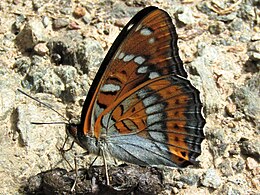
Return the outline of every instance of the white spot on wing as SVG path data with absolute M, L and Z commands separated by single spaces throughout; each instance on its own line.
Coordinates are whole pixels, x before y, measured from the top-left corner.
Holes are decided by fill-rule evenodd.
M 152 95 L 153 96 L 145 97 L 147 98 L 143 99 L 143 103 L 145 107 L 147 107 L 157 102 L 157 100 L 158 100 L 156 96 Z
M 144 62 L 145 62 L 145 58 L 141 56 L 138 56 L 134 58 L 134 62 L 135 62 L 140 65 Z
M 127 29 L 128 31 L 132 28 L 134 24 L 130 24 Z
M 149 39 L 148 42 L 149 44 L 153 44 L 155 42 L 155 38 L 153 37 Z
M 119 85 L 109 84 L 104 84 L 101 88 L 100 90 L 103 92 L 115 92 L 120 90 L 120 86 Z
M 142 89 L 138 91 L 137 94 L 140 99 L 142 99 L 146 97 L 147 93 L 147 91 L 143 89 Z
M 147 124 L 150 125 L 152 124 L 163 120 L 163 114 L 161 113 L 157 113 L 155 114 L 149 115 L 147 118 Z
M 151 79 L 152 79 L 156 78 L 160 76 L 158 72 L 150 72 L 149 77 Z
M 147 114 L 151 114 L 156 112 L 161 111 L 164 109 L 164 105 L 162 103 L 158 103 L 160 104 L 157 104 L 147 107 L 145 111 L 146 113 Z
M 125 53 L 121 52 L 118 57 L 118 59 L 121 59 L 119 60 L 123 59 L 124 55 L 125 57 Z
M 146 66 L 141 66 L 137 69 L 137 73 L 142 74 L 146 73 L 148 69 L 148 67 Z
M 140 32 L 141 35 L 148 36 L 152 34 L 154 32 L 148 28 L 143 28 Z
M 128 55 L 126 55 L 123 59 L 124 62 L 128 62 L 132 60 L 135 56 L 136 55 L 130 54 Z
M 149 130 L 155 130 L 153 131 L 158 130 L 163 130 L 163 125 L 161 123 L 157 123 L 155 124 L 154 124 L 150 126 L 149 125 Z

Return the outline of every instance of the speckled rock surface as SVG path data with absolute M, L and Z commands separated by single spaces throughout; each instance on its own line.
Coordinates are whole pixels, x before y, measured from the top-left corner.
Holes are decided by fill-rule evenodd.
M 72 150 L 65 153 L 66 161 L 60 152 L 66 133 L 64 124 L 35 125 L 30 122 L 64 122 L 63 118 L 56 113 L 18 92 L 19 88 L 46 103 L 68 118 L 79 121 L 83 103 L 92 81 L 106 53 L 121 29 L 133 15 L 146 6 L 153 5 L 164 9 L 171 15 L 176 27 L 179 37 L 180 54 L 192 83 L 200 90 L 207 122 L 204 130 L 206 137 L 202 147 L 202 154 L 199 158 L 199 165 L 181 169 L 171 169 L 162 167 L 159 172 L 149 169 L 147 175 L 143 174 L 141 179 L 134 182 L 147 182 L 150 173 L 155 179 L 155 191 L 151 192 L 143 185 L 142 192 L 162 194 L 260 194 L 259 142 L 260 138 L 260 80 L 260 44 L 259 1 L 236 0 L 232 1 L 209 0 L 201 1 L 186 0 L 172 1 L 101 1 L 56 1 L 2 0 L 0 4 L 1 25 L 0 36 L 0 141 L 1 148 L 0 157 L 0 194 L 22 194 L 39 190 L 35 189 L 40 182 L 44 173 L 52 174 L 47 183 L 57 178 L 52 173 L 52 169 L 61 175 L 74 168 L 74 157 L 77 156 L 77 165 L 85 170 L 95 157 L 90 155 L 79 156 L 85 151 L 75 144 Z M 139 168 L 129 167 L 121 168 L 117 167 L 109 170 L 115 174 L 131 170 L 134 174 Z M 118 174 L 115 181 L 123 180 L 119 185 L 129 184 L 123 175 Z M 92 178 L 90 188 L 95 189 L 94 179 L 99 177 L 98 170 Z M 98 159 L 97 165 L 103 165 L 102 159 Z M 147 170 L 141 167 L 139 173 Z M 78 185 L 88 185 L 83 182 Z

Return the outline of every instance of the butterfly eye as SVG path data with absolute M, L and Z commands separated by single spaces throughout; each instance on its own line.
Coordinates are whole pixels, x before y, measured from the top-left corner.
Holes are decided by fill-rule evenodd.
M 66 125 L 66 129 L 67 135 L 68 135 L 75 139 L 76 137 L 77 139 L 77 133 L 78 129 L 77 125 L 72 124 L 68 124 Z

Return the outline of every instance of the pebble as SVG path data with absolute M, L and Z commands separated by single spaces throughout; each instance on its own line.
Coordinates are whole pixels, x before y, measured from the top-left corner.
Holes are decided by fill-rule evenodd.
M 240 158 L 238 159 L 236 159 L 238 160 L 232 163 L 232 168 L 238 173 L 242 173 L 240 172 L 244 171 L 246 165 L 245 164 L 244 160 Z
M 236 126 L 234 122 L 228 122 L 227 126 L 229 127 L 227 128 L 235 128 Z M 238 129 L 234 129 L 234 134 L 237 130 L 238 132 Z M 232 130 L 232 132 L 233 132 L 233 131 Z
M 89 24 L 91 22 L 92 18 L 91 13 L 90 15 L 87 11 L 86 13 L 82 18 L 85 24 Z
M 260 53 L 260 41 L 256 41 L 252 42 L 250 45 L 249 43 L 248 51 L 252 51 L 255 52 Z
M 19 136 L 20 142 L 22 146 L 31 146 L 32 144 L 31 138 L 32 139 L 33 139 L 30 134 L 30 132 L 35 132 L 30 130 L 33 130 L 31 129 L 32 127 L 29 120 L 28 119 L 29 113 L 34 111 L 36 109 L 34 105 L 29 105 L 27 108 L 27 105 L 19 105 L 16 110 L 17 114 L 17 129 L 19 133 Z
M 227 26 L 229 26 L 229 30 L 234 31 L 241 31 L 239 32 L 243 31 L 244 27 L 245 29 L 244 25 L 244 21 L 240 18 L 236 18 Z
M 245 4 L 246 3 L 242 3 L 241 5 L 240 3 L 240 11 L 238 15 L 240 17 L 247 20 L 252 21 L 256 18 L 256 13 L 253 6 Z
M 50 24 L 50 20 L 48 16 L 43 16 L 42 18 L 42 22 L 45 28 Z
M 254 52 L 251 52 L 249 55 L 251 60 L 252 59 L 254 61 L 260 61 L 260 53 Z
M 189 185 L 196 185 L 194 184 L 198 183 L 199 179 L 199 177 L 197 174 L 191 173 L 186 173 L 188 174 L 184 174 L 180 176 L 180 181 L 181 181 Z
M 189 8 L 187 7 L 183 7 L 177 11 L 177 17 L 179 21 L 186 25 L 193 24 L 195 23 L 195 19 L 192 14 L 192 10 Z
M 55 71 L 55 72 L 63 81 L 63 82 L 67 84 L 68 83 L 73 82 L 77 74 L 77 69 L 75 67 L 66 65 L 62 65 L 64 66 L 57 66 L 54 71 Z
M 71 21 L 68 26 L 69 29 L 71 30 L 75 30 L 80 29 L 80 28 L 79 24 L 75 21 Z
M 259 160 L 260 158 L 260 144 L 259 139 L 255 138 L 257 139 L 252 139 L 245 141 L 242 142 L 241 149 L 241 153 L 247 156 L 249 156 Z
M 62 13 L 66 15 L 70 15 L 72 11 L 72 8 L 70 7 L 61 7 L 63 8 L 59 11 Z
M 63 18 L 59 18 L 54 20 L 53 25 L 54 29 L 57 29 L 64 28 L 69 25 L 69 21 L 66 19 Z
M 178 194 L 179 193 L 179 189 L 175 187 L 172 188 L 173 194 Z M 169 194 L 171 194 L 170 192 Z
M 42 56 L 46 55 L 49 51 L 48 46 L 47 48 L 46 43 L 37 43 L 39 44 L 35 45 L 34 50 L 38 55 Z
M 258 178 L 252 178 L 252 180 L 251 180 L 254 187 L 259 191 L 260 191 L 260 179 Z
M 25 81 L 24 79 L 24 86 L 25 84 L 28 88 L 32 86 L 36 92 L 48 93 L 52 94 L 56 97 L 60 97 L 61 93 L 65 90 L 65 86 L 63 82 L 60 77 L 56 74 L 52 68 L 46 68 L 46 66 L 39 66 L 36 64 L 40 63 L 44 63 L 44 61 L 42 57 L 35 55 L 34 54 L 34 58 L 31 63 L 35 65 L 30 67 L 31 68 L 27 76 Z
M 20 30 L 20 29 L 24 23 L 26 19 L 27 18 L 23 15 L 21 14 L 17 16 L 13 25 L 14 31 L 15 29 L 18 33 Z
M 222 183 L 220 176 L 218 174 L 215 169 L 211 168 L 210 169 L 209 168 L 205 174 L 204 174 L 202 179 L 201 180 L 202 185 L 207 187 L 211 187 L 212 188 L 217 189 Z
M 254 41 L 259 41 L 260 39 L 260 32 L 253 34 L 251 40 Z
M 52 61 L 56 64 L 57 64 L 57 65 L 62 63 L 62 59 L 61 55 L 57 53 L 53 53 L 51 56 Z
M 30 20 L 19 33 L 16 37 L 15 41 L 19 48 L 24 51 L 32 50 L 36 44 L 40 42 L 44 42 L 46 39 L 45 34 L 45 30 L 43 25 L 41 21 L 37 19 L 33 20 Z
M 86 15 L 82 17 L 84 18 L 82 18 L 85 24 L 89 24 L 91 21 L 91 15 L 89 14 L 84 14 Z
M 16 67 L 16 71 L 23 76 L 24 76 L 28 73 L 29 69 L 30 71 L 31 61 L 29 57 L 20 57 L 22 58 L 18 58 L 15 63 L 14 66 L 15 69 Z
M 68 33 L 66 37 L 58 37 L 51 40 L 47 43 L 47 47 L 49 48 L 52 59 L 55 63 L 60 64 L 77 66 L 80 64 L 81 66 L 81 62 L 80 59 L 77 59 L 77 50 L 79 50 L 79 48 L 78 48 L 81 44 L 81 37 L 77 37 L 78 35 L 77 31 L 73 31 L 76 33 L 72 33 L 72 31 L 69 31 L 73 34 L 69 35 L 68 36 Z
M 230 103 L 226 105 L 225 109 L 226 113 L 230 116 L 234 116 L 234 114 L 236 111 L 236 105 L 232 103 Z
M 13 108 L 15 101 L 15 94 L 14 90 L 9 87 L 6 86 L 1 84 L 1 81 L 0 83 L 0 111 L 1 109 L 0 116 L 0 120 L 5 120 L 10 113 L 14 108 Z
M 259 166 L 258 162 L 254 159 L 250 157 L 249 156 L 246 160 L 246 164 L 249 170 L 252 170 L 258 167 Z
M 249 120 L 253 121 L 256 125 L 256 126 L 260 126 L 260 111 L 259 113 L 260 107 L 260 97 L 259 99 L 260 90 L 259 85 L 260 87 L 260 73 L 256 73 L 251 76 L 251 78 L 247 80 L 243 86 L 238 86 L 240 87 L 235 88 L 233 93 L 231 96 L 231 98 L 236 105 L 237 109 L 242 111 L 244 113 L 239 117 L 243 117 L 244 114 Z M 240 112 L 235 112 L 234 118 L 238 118 L 235 116 Z
M 230 22 L 234 20 L 237 16 L 237 13 L 236 12 L 232 12 L 232 13 L 224 15 L 218 15 L 214 18 L 217 20 L 225 22 Z
M 218 165 L 218 169 L 220 169 L 223 175 L 227 177 L 233 175 L 234 173 L 232 168 L 231 163 L 229 159 L 225 159 Z
M 203 91 L 204 102 L 205 110 L 207 115 L 213 113 L 217 110 L 221 109 L 224 102 L 214 79 L 213 80 L 214 76 L 210 66 L 214 64 L 214 60 L 215 62 L 217 58 L 218 59 L 218 63 L 221 63 L 226 64 L 226 61 L 224 57 L 220 57 L 221 55 L 219 50 L 214 46 L 210 46 L 202 44 L 198 44 L 198 55 L 199 55 L 196 59 L 191 62 L 190 67 L 198 76 L 198 80 L 193 79 L 193 83 L 201 92 Z
M 86 13 L 86 9 L 83 7 L 79 6 L 75 8 L 73 13 L 76 18 L 80 18 L 84 16 Z
M 221 22 L 217 22 L 215 23 L 210 25 L 208 29 L 211 34 L 219 35 L 220 33 L 224 32 L 225 28 L 225 25 Z
M 87 73 L 90 67 L 91 68 L 98 68 L 103 60 L 104 49 L 102 47 L 99 42 L 91 38 L 86 38 L 88 39 L 85 39 L 83 44 L 81 44 L 78 48 L 77 55 L 78 53 L 78 58 L 80 58 L 82 62 L 82 66 L 83 72 Z

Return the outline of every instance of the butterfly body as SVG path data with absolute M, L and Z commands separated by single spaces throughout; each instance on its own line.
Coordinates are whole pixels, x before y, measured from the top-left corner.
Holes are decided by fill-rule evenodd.
M 164 11 L 155 7 L 148 7 L 139 12 L 124 28 L 112 46 L 104 60 L 94 80 L 84 104 L 80 124 L 76 126 L 71 124 L 67 129 L 68 133 L 73 136 L 77 143 L 91 153 L 99 155 L 101 150 L 105 151 L 114 157 L 130 163 L 142 165 L 161 165 L 182 167 L 195 162 L 196 157 L 201 153 L 201 143 L 204 138 L 203 129 L 205 121 L 201 113 L 202 104 L 199 95 L 199 91 L 186 79 L 187 75 L 178 54 L 177 35 L 169 15 Z

